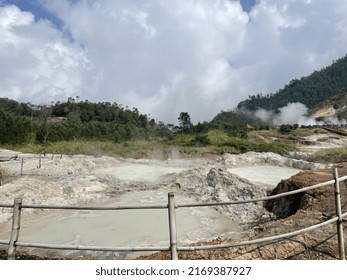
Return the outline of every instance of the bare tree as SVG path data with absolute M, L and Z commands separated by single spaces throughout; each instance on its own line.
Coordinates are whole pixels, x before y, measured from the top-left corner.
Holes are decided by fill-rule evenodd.
M 44 145 L 44 156 L 46 156 L 47 142 L 49 134 L 49 129 L 48 120 L 51 113 L 51 107 L 47 105 L 40 105 L 39 109 L 39 117 L 41 125 L 40 126 L 40 135 Z

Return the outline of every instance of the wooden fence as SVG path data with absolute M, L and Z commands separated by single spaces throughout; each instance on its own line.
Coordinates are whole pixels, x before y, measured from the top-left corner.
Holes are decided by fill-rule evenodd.
M 347 212 L 343 214 L 341 209 L 340 186 L 340 182 L 347 180 L 347 176 L 339 177 L 337 168 L 333 168 L 334 179 L 329 181 L 292 191 L 256 199 L 236 201 L 190 204 L 176 204 L 174 193 L 168 193 L 168 203 L 165 205 L 150 205 L 152 206 L 137 205 L 102 207 L 78 206 L 27 205 L 22 204 L 22 198 L 16 198 L 13 204 L 0 204 L 0 207 L 7 208 L 13 208 L 12 225 L 12 229 L 9 240 L 0 240 L 0 244 L 8 245 L 8 259 L 15 259 L 15 256 L 17 247 L 75 250 L 102 251 L 158 251 L 171 251 L 171 260 L 178 260 L 178 255 L 177 251 L 188 251 L 218 249 L 272 242 L 291 237 L 311 231 L 328 224 L 336 222 L 339 256 L 340 260 L 345 260 L 345 254 L 343 228 L 343 218 L 347 217 Z M 176 208 L 199 207 L 205 207 L 251 203 L 269 200 L 300 193 L 310 190 L 331 185 L 333 184 L 335 188 L 335 197 L 336 215 L 328 220 L 296 231 L 269 237 L 258 239 L 226 244 L 189 247 L 187 246 L 178 246 L 176 219 Z M 109 247 L 76 245 L 71 245 L 49 244 L 22 242 L 18 240 L 21 224 L 21 210 L 25 208 L 36 209 L 59 209 L 82 210 L 107 210 L 154 209 L 168 209 L 169 231 L 169 240 L 168 245 L 164 246 L 136 247 Z

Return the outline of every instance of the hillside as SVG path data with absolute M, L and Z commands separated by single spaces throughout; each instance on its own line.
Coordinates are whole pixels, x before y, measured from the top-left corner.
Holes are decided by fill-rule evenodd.
M 213 119 L 218 120 L 233 121 L 235 118 L 238 119 L 242 116 L 246 119 L 255 122 L 257 118 L 254 117 L 254 113 L 259 109 L 263 109 L 267 111 L 278 112 L 279 109 L 288 105 L 288 103 L 300 103 L 304 105 L 309 109 L 309 113 L 313 115 L 323 109 L 331 106 L 335 109 L 330 111 L 329 116 L 339 117 L 345 119 L 347 115 L 344 106 L 347 102 L 346 94 L 347 90 L 347 56 L 334 61 L 330 66 L 325 67 L 318 71 L 314 71 L 311 75 L 292 80 L 286 85 L 275 93 L 264 94 L 260 93 L 251 96 L 247 99 L 239 103 L 234 111 L 228 112 L 222 112 Z M 314 117 L 325 117 L 319 113 Z
M 337 117 L 340 119 L 347 119 L 347 93 L 341 93 L 343 94 L 339 94 L 327 99 L 311 110 L 310 111 L 311 114 L 317 119 L 329 117 Z
M 116 103 L 103 102 L 95 103 L 87 101 L 81 101 L 70 98 L 65 102 L 58 101 L 49 105 L 36 105 L 29 103 L 22 103 L 6 98 L 0 98 L 0 128 L 4 133 L 0 134 L 0 144 L 21 144 L 36 141 L 40 143 L 75 140 L 95 140 L 110 141 L 117 143 L 133 140 L 171 137 L 172 133 L 165 125 L 150 118 L 146 115 L 139 112 L 137 108 L 124 108 Z

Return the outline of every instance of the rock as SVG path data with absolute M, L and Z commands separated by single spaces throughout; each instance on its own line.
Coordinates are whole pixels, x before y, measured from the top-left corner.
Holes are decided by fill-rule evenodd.
M 209 192 L 213 201 L 220 202 L 234 201 L 247 200 L 266 196 L 266 190 L 258 187 L 250 182 L 231 173 L 224 169 L 218 169 L 212 168 L 206 177 L 207 184 Z M 263 203 L 249 203 L 245 204 L 240 204 L 221 206 L 219 207 L 228 213 L 232 220 L 244 222 L 248 222 L 253 220 L 260 216 L 264 213 Z
M 313 209 L 323 212 L 328 212 L 335 211 L 334 193 L 334 189 L 333 185 L 318 188 L 304 192 L 267 201 L 265 205 L 266 209 L 280 218 L 285 218 L 294 214 L 300 210 Z M 332 180 L 333 176 L 331 170 L 327 171 L 307 171 L 299 173 L 286 180 L 282 180 L 268 195 L 274 195 L 303 188 L 327 181 Z M 346 199 L 346 190 L 342 188 L 341 191 L 341 195 L 342 199 Z
M 278 218 L 284 218 L 294 214 L 300 209 L 305 207 L 307 200 L 305 193 L 296 194 L 279 198 L 272 200 L 267 201 L 265 205 L 266 209 L 271 212 L 275 214 Z M 292 180 L 282 180 L 277 186 L 269 195 L 274 195 L 299 189 L 303 187 Z
M 65 188 L 64 186 L 62 190 L 64 194 L 69 195 L 70 195 L 74 192 L 72 187 L 70 186 L 66 186 Z

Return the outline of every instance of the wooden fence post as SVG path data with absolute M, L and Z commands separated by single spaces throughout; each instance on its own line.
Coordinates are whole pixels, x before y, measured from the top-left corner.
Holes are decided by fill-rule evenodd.
M 40 152 L 39 157 L 39 168 L 41 168 L 41 157 L 42 157 Z
M 174 194 L 175 193 L 171 192 L 168 195 L 168 205 L 169 225 L 170 243 L 171 255 L 171 259 L 174 260 L 178 260 L 177 245 L 177 232 L 176 223 L 175 204 L 175 199 Z
M 22 158 L 21 163 L 21 177 L 23 174 L 23 170 L 24 162 L 24 158 Z
M 8 251 L 8 260 L 13 260 L 15 259 L 16 249 L 16 244 L 15 244 L 18 240 L 20 228 L 21 212 L 22 199 L 17 197 L 14 201 L 13 211 L 12 224 L 12 229 L 11 233 L 9 246 Z
M 339 257 L 341 260 L 345 260 L 346 258 L 345 256 L 344 241 L 343 227 L 342 214 L 341 207 L 340 190 L 338 178 L 338 171 L 336 167 L 333 170 L 334 177 L 335 181 L 335 197 L 336 213 L 338 217 L 337 224 L 338 245 L 339 247 Z

